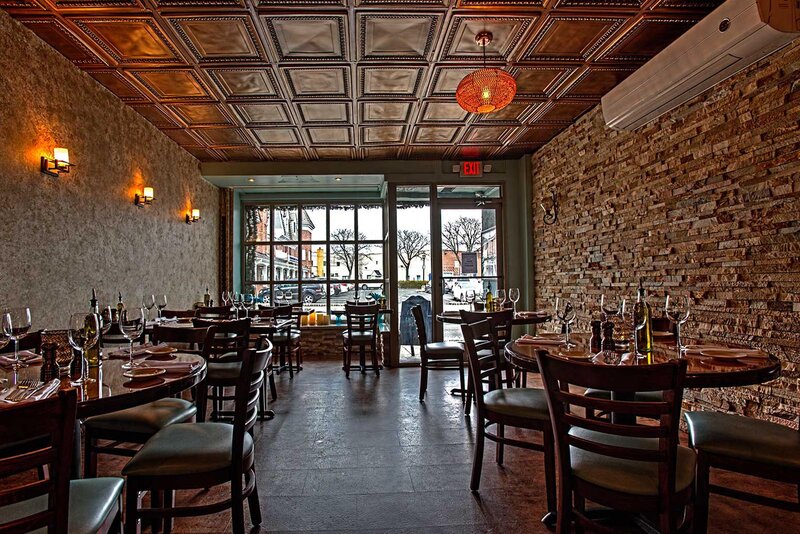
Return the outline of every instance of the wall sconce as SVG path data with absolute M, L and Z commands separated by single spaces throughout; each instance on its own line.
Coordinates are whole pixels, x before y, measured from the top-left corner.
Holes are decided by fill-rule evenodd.
M 152 203 L 154 199 L 154 192 L 152 187 L 144 187 L 141 196 L 137 193 L 134 198 L 134 203 L 137 207 L 141 208 Z
M 555 190 L 551 190 L 551 203 L 549 208 L 546 208 L 544 204 L 539 204 L 544 212 L 543 221 L 545 225 L 554 225 L 558 218 L 558 211 L 559 211 L 557 194 Z
M 68 149 L 64 148 L 54 148 L 54 154 L 53 158 L 41 157 L 41 172 L 52 177 L 58 177 L 63 173 L 69 173 L 70 167 L 74 165 L 69 162 L 69 156 Z
M 190 213 L 186 213 L 185 221 L 187 224 L 191 224 L 200 220 L 200 211 L 199 209 L 195 209 L 193 208 Z

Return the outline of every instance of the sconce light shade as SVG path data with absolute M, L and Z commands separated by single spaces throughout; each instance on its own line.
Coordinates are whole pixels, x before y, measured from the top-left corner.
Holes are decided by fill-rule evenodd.
M 54 148 L 54 158 L 41 157 L 41 172 L 50 176 L 57 177 L 63 173 L 69 173 L 70 166 L 74 166 L 69 161 L 69 153 L 67 148 Z
M 200 210 L 195 208 L 193 208 L 190 213 L 186 213 L 186 222 L 187 224 L 191 224 L 200 220 Z
M 141 195 L 135 193 L 134 203 L 137 207 L 141 208 L 152 203 L 154 199 L 154 191 L 152 187 L 144 187 Z

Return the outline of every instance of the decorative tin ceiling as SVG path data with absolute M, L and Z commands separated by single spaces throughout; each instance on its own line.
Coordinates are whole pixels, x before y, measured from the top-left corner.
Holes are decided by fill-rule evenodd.
M 516 158 L 534 151 L 599 102 L 601 96 L 722 2 L 719 0 L 365 0 L 0 0 L 0 6 L 202 161 L 249 160 Z M 482 116 L 467 114 L 455 103 L 455 88 L 462 77 L 481 64 L 480 50 L 474 43 L 474 35 L 485 28 L 495 35 L 487 51 L 487 64 L 507 69 L 518 81 L 516 101 L 499 112 Z

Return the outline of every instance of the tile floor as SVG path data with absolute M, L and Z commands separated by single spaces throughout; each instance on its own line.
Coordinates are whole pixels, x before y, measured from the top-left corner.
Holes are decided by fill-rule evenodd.
M 540 453 L 508 448 L 504 467 L 494 464 L 494 445 L 487 445 L 480 495 L 473 495 L 468 488 L 472 456 L 473 430 L 470 419 L 464 417 L 459 399 L 446 392 L 458 382 L 454 372 L 431 372 L 426 403 L 418 402 L 419 370 L 411 368 L 385 370 L 380 376 L 352 374 L 348 382 L 335 362 L 306 361 L 305 369 L 291 381 L 286 373 L 277 377 L 279 399 L 272 405 L 276 418 L 259 424 L 256 430 L 258 480 L 263 523 L 254 532 L 344 532 L 375 533 L 532 533 L 549 531 L 538 521 L 545 511 Z M 779 532 L 800 521 L 798 514 L 751 506 L 713 495 L 710 532 Z M 211 516 L 176 520 L 175 532 L 215 533 L 230 532 L 230 514 L 224 513 Z M 223 495 L 224 486 L 204 492 L 184 493 L 178 501 L 198 502 Z M 764 490 L 787 498 L 797 490 L 787 485 L 768 484 Z M 101 460 L 101 473 L 119 472 L 122 461 Z M 727 476 L 724 481 L 739 485 L 753 483 L 738 476 Z M 632 531 L 620 525 L 620 532 Z

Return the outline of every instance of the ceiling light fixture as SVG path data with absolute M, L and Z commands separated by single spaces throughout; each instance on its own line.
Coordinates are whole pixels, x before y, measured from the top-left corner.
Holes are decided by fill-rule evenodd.
M 517 90 L 516 82 L 512 76 L 502 69 L 486 67 L 486 48 L 492 40 L 493 36 L 490 31 L 480 31 L 475 38 L 476 44 L 483 49 L 483 67 L 465 76 L 459 84 L 456 93 L 456 99 L 461 108 L 470 113 L 488 113 L 500 110 L 512 102 Z

